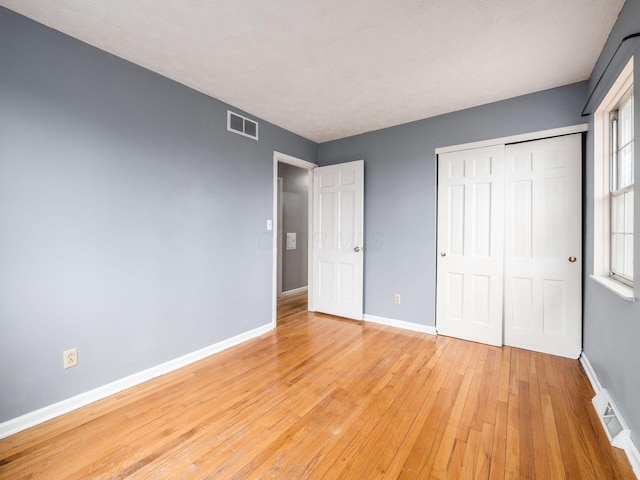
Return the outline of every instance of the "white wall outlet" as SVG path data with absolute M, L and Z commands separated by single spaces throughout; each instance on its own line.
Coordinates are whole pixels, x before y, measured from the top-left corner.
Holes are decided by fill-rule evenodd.
M 401 295 L 399 294 L 395 294 L 394 297 L 394 303 L 397 304 L 401 304 Z
M 63 352 L 63 365 L 65 369 L 78 365 L 78 352 L 77 348 L 72 348 L 74 349 L 67 350 Z

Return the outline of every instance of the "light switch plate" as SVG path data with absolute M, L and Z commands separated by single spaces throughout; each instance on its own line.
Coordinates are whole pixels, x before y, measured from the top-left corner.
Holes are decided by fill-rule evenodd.
M 286 235 L 286 250 L 295 250 L 297 247 L 296 232 L 288 232 Z

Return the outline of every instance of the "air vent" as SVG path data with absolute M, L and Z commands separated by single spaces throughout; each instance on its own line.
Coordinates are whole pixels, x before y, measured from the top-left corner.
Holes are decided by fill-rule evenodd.
M 625 421 L 621 416 L 619 411 L 606 389 L 601 389 L 593 399 L 592 402 L 597 412 L 609 440 L 613 446 L 624 449 L 630 437 L 630 431 Z
M 243 116 L 228 110 L 227 115 L 227 130 L 256 140 L 258 140 L 258 123 Z

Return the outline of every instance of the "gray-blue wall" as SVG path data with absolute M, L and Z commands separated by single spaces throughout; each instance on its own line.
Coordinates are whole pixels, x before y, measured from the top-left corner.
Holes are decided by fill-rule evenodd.
M 584 350 L 603 386 L 611 392 L 623 415 L 630 425 L 634 444 L 640 448 L 640 302 L 633 303 L 624 300 L 587 277 L 584 282 Z M 594 94 L 587 113 L 593 112 L 632 55 L 634 56 L 635 134 L 636 143 L 635 154 L 635 184 L 640 186 L 640 150 L 638 141 L 640 134 L 640 39 L 635 39 L 628 42 L 621 48 Z M 628 0 L 625 4 L 589 81 L 590 92 L 594 89 L 597 81 L 621 40 L 626 36 L 640 31 L 640 0 Z M 590 127 L 586 151 L 586 201 L 585 218 L 586 224 L 585 247 L 585 274 L 593 273 L 593 159 L 593 117 L 589 116 Z M 634 241 L 635 258 L 634 271 L 635 284 L 634 293 L 637 300 L 640 296 L 640 235 L 636 234 Z M 640 195 L 635 195 L 635 232 L 640 231 Z
M 186 87 L 43 26 L 0 7 L 0 386 L 0 422 L 89 390 L 271 322 L 272 270 L 271 232 L 266 232 L 266 220 L 272 217 L 273 150 L 277 150 L 315 163 L 317 144 L 261 121 L 259 142 L 226 131 L 226 105 Z M 79 366 L 66 370 L 62 369 L 62 350 L 79 347 Z
M 366 232 L 365 281 L 365 313 L 431 326 L 435 325 L 436 185 L 436 163 L 435 148 L 445 146 L 583 123 L 590 123 L 586 146 L 584 222 L 585 226 L 584 273 L 584 350 L 604 387 L 609 389 L 631 428 L 635 445 L 640 445 L 640 374 L 640 302 L 627 302 L 588 278 L 593 271 L 593 118 L 580 116 L 584 105 L 621 39 L 640 30 L 640 0 L 627 0 L 588 82 L 571 85 L 339 140 L 320 144 L 318 150 L 319 165 L 325 165 L 359 159 L 365 159 L 365 226 Z M 590 112 L 596 107 L 631 55 L 635 55 L 636 80 L 640 71 L 640 41 L 634 40 L 621 49 L 590 103 Z M 635 137 L 640 139 L 640 82 L 635 81 Z M 635 148 L 635 183 L 640 185 L 640 148 Z M 640 230 L 640 194 L 635 199 L 635 232 Z M 402 305 L 393 305 L 393 293 L 402 294 Z M 640 236 L 636 235 L 634 249 L 640 253 Z M 635 263 L 635 279 L 640 278 L 639 262 Z M 636 281 L 635 298 L 640 297 L 640 287 Z
M 272 151 L 277 150 L 312 161 L 325 165 L 355 159 L 365 159 L 365 226 L 366 230 L 365 313 L 434 326 L 435 280 L 436 177 L 435 148 L 450 145 L 582 123 L 592 119 L 579 116 L 585 100 L 621 38 L 640 29 L 640 0 L 628 0 L 589 82 L 580 83 L 323 144 L 319 146 L 262 121 L 259 142 L 225 132 L 226 105 L 0 8 L 0 382 L 0 421 L 34 410 L 270 322 L 271 304 L 271 248 L 264 221 L 271 216 Z M 604 386 L 610 389 L 632 428 L 635 444 L 639 445 L 640 351 L 640 305 L 626 302 L 591 281 L 593 249 L 592 134 L 586 142 L 584 348 Z M 637 42 L 624 47 L 602 84 L 606 87 L 634 51 L 638 70 L 639 47 Z M 61 367 L 61 350 L 75 346 L 80 348 L 80 366 L 64 371 Z M 640 199 L 636 198 L 636 231 L 639 227 Z M 640 112 L 640 91 L 636 81 L 636 112 Z M 393 293 L 402 294 L 402 305 L 393 305 Z M 603 87 L 594 96 L 594 108 L 603 96 Z
M 406 124 L 339 140 L 319 144 L 318 159 L 321 166 L 350 160 L 365 159 L 365 314 L 431 326 L 435 326 L 436 204 L 436 148 L 446 146 L 578 124 L 587 122 L 579 116 L 585 99 L 587 83 L 583 82 Z M 402 304 L 394 304 L 394 293 L 401 294 Z
M 278 163 L 278 176 L 283 179 L 283 207 L 282 224 L 283 234 L 281 254 L 282 258 L 282 291 L 286 292 L 308 286 L 308 197 L 309 193 L 308 176 L 308 170 L 284 163 Z M 296 249 L 286 250 L 286 239 L 287 233 L 296 233 Z

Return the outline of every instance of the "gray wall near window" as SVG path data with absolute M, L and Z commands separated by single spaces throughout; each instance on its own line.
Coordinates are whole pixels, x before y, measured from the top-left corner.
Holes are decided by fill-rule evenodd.
M 365 159 L 365 224 L 366 238 L 365 275 L 365 313 L 427 325 L 435 325 L 435 219 L 436 165 L 434 148 L 534 131 L 590 122 L 586 145 L 585 187 L 584 312 L 584 349 L 604 387 L 610 390 L 630 425 L 635 445 L 640 445 L 640 378 L 637 371 L 640 364 L 640 302 L 628 303 L 587 278 L 593 271 L 593 122 L 591 117 L 581 117 L 582 108 L 621 39 L 640 30 L 640 0 L 627 0 L 588 82 L 571 85 L 365 134 L 318 145 L 318 162 L 323 165 L 358 159 Z M 640 75 L 640 40 L 633 40 L 623 47 L 602 82 L 591 103 L 591 111 L 595 108 L 630 57 L 635 54 L 636 80 Z M 635 232 L 640 230 L 640 195 L 635 196 Z M 640 111 L 640 82 L 635 81 L 635 113 Z M 635 150 L 635 184 L 640 180 L 639 149 Z M 393 293 L 402 293 L 402 305 L 393 305 Z M 639 139 L 640 121 L 636 113 L 635 137 Z M 639 278 L 640 262 L 635 261 L 634 277 Z M 634 250 L 640 252 L 640 236 L 636 236 Z M 639 297 L 637 285 L 634 296 Z
M 632 438 L 636 446 L 640 446 L 640 379 L 638 371 L 640 364 L 640 302 L 627 302 L 588 278 L 588 274 L 593 272 L 593 117 L 589 116 L 590 127 L 586 148 L 585 186 L 586 190 L 585 219 L 585 273 L 587 277 L 584 281 L 584 351 L 593 366 L 600 381 L 611 393 L 631 428 Z M 634 54 L 635 138 L 640 138 L 640 40 L 636 39 L 624 45 L 608 70 L 590 104 L 589 112 L 593 112 L 630 58 Z M 640 0 L 627 0 L 613 29 L 589 81 L 589 92 L 591 92 L 618 44 L 625 36 L 640 31 Z M 634 241 L 635 260 L 634 265 L 634 276 L 636 283 L 634 290 L 636 299 L 640 296 L 638 282 L 640 270 L 640 236 L 636 235 Z M 640 150 L 635 148 L 635 185 L 640 184 Z M 635 232 L 640 229 L 640 196 L 635 195 Z

